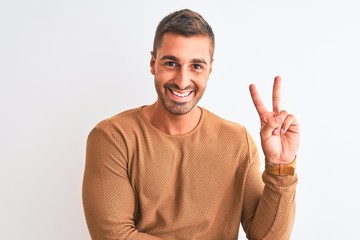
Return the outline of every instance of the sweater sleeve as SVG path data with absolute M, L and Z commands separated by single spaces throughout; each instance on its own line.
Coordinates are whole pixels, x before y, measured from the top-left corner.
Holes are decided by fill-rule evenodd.
M 242 224 L 248 238 L 255 240 L 259 239 L 268 240 L 286 240 L 290 238 L 295 216 L 295 197 L 297 181 L 297 175 L 293 176 L 280 176 L 269 174 L 268 172 L 264 171 L 261 178 L 259 155 L 254 142 L 250 135 L 248 135 L 249 149 L 249 157 L 250 165 L 247 173 L 247 177 L 245 185 L 245 193 L 244 206 L 242 218 Z
M 136 209 L 136 197 L 128 176 L 127 169 L 127 155 L 124 149 L 125 144 L 122 145 L 109 131 L 104 131 L 95 127 L 90 133 L 88 137 L 86 152 L 86 159 L 83 183 L 83 190 L 82 194 L 84 211 L 89 231 L 92 239 L 95 240 L 135 239 L 148 240 L 154 240 L 159 238 L 140 232 L 136 230 L 134 221 Z

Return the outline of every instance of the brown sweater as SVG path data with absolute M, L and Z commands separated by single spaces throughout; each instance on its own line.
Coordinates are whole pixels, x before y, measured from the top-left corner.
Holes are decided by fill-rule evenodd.
M 289 239 L 295 214 L 295 190 L 298 176 L 276 176 L 260 172 L 260 162 L 258 152 L 254 142 L 245 128 L 238 124 L 227 121 L 202 108 L 202 114 L 198 126 L 188 134 L 172 136 L 163 133 L 146 121 L 139 108 L 126 111 L 99 123 L 90 133 L 87 141 L 86 163 L 83 184 L 83 205 L 88 227 L 93 240 L 122 239 L 237 239 L 240 222 L 249 239 Z

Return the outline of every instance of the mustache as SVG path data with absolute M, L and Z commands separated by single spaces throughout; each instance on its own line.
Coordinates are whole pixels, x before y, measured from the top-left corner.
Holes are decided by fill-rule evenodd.
M 177 90 L 189 90 L 196 91 L 197 89 L 197 87 L 193 85 L 189 85 L 184 88 L 180 88 L 177 84 L 172 83 L 168 83 L 163 86 L 166 88 Z

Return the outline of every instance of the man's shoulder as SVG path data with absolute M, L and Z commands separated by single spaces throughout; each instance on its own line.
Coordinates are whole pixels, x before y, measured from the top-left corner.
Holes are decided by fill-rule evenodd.
M 206 109 L 203 110 L 206 112 L 206 120 L 209 125 L 212 125 L 212 127 L 217 127 L 223 129 L 228 129 L 234 131 L 239 131 L 243 133 L 246 132 L 246 127 L 241 124 L 222 117 Z
M 228 149 L 248 149 L 249 143 L 252 139 L 250 134 L 245 126 L 239 123 L 221 117 L 214 113 L 209 111 L 210 110 L 205 110 L 205 115 L 203 133 L 206 136 L 217 142 L 221 147 Z
M 121 112 L 117 114 L 102 120 L 95 125 L 95 128 L 98 129 L 107 130 L 117 128 L 123 128 L 134 124 L 139 121 L 140 116 L 139 112 L 140 112 L 141 107 L 137 107 L 137 108 L 128 109 Z
M 224 118 L 219 116 L 216 114 L 210 111 L 205 109 L 205 117 L 203 126 L 204 126 L 203 130 L 209 133 L 212 137 L 216 138 L 227 139 L 228 141 L 247 142 L 251 136 L 250 135 L 247 129 L 244 125 Z

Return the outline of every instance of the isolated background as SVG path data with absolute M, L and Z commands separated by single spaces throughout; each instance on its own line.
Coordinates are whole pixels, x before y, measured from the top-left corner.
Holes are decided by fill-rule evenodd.
M 359 239 L 358 230 L 360 221 L 359 132 L 360 31 L 359 3 L 355 0 L 329 1 L 321 0 L 291 1 L 286 0 L 260 1 L 149 1 L 59 0 L 55 1 L 39 0 L 1 0 L 0 5 L 0 190 L 0 239 L 12 240 L 19 239 L 69 240 L 90 239 L 82 210 L 81 189 L 87 134 L 97 122 L 126 109 L 155 102 L 156 96 L 149 68 L 150 53 L 155 28 L 162 17 L 175 10 L 189 8 L 200 12 L 212 26 L 216 36 L 216 44 L 214 69 L 207 90 L 200 104 L 219 115 L 246 126 L 259 144 L 259 121 L 248 91 L 248 84 L 256 83 L 264 100 L 271 108 L 271 88 L 274 75 L 283 76 L 283 106 L 299 118 L 302 132 L 298 163 L 299 182 L 297 193 L 297 214 L 292 240 L 333 239 Z M 245 239 L 242 231 L 239 239 Z

